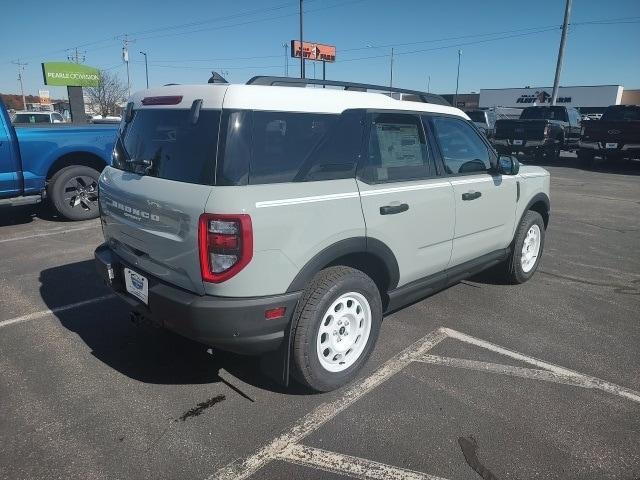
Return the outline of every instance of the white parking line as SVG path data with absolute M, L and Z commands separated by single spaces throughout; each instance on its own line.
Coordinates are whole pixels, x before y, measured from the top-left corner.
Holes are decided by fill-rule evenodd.
M 65 311 L 110 299 L 117 296 L 114 294 L 109 294 L 82 301 L 51 309 L 44 310 L 2 321 L 0 321 L 0 328 L 15 324 L 29 321 L 44 317 L 50 314 L 56 314 Z
M 384 364 L 369 377 L 353 385 L 339 398 L 331 402 L 322 404 L 306 415 L 287 432 L 278 437 L 251 456 L 241 461 L 237 461 L 219 470 L 208 478 L 212 480 L 239 480 L 248 478 L 269 462 L 273 460 L 290 445 L 300 441 L 376 387 L 400 371 L 416 358 L 425 353 L 447 337 L 444 329 L 439 329 L 430 333 L 389 360 Z
M 493 351 L 500 354 L 529 364 L 554 373 L 560 378 L 561 376 L 572 378 L 580 387 L 598 389 L 614 395 L 620 396 L 629 400 L 640 403 L 640 392 L 635 391 L 591 376 L 585 375 L 569 369 L 540 360 L 468 335 L 446 327 L 444 330 L 449 337 Z
M 497 374 L 552 382 L 577 386 L 585 386 L 583 382 L 574 377 L 560 374 L 545 370 L 527 368 L 463 359 L 438 356 L 426 354 L 416 360 L 426 363 L 473 370 Z
M 101 225 L 98 223 L 93 223 L 93 224 L 80 227 L 71 228 L 62 230 L 57 230 L 23 236 L 19 237 L 15 237 L 0 239 L 0 243 L 3 243 L 28 239 L 69 233 L 86 230 L 99 227 Z
M 381 463 L 361 458 L 297 444 L 291 444 L 282 452 L 278 455 L 278 459 L 299 465 L 318 469 L 328 472 L 364 480 L 447 480 L 443 478 L 416 471 L 391 466 Z
M 365 480 L 391 479 L 432 480 L 446 480 L 426 473 L 395 467 L 370 460 L 302 445 L 302 440 L 379 385 L 393 376 L 413 361 L 521 377 L 601 390 L 640 403 L 640 393 L 632 390 L 537 359 L 448 328 L 442 327 L 427 335 L 389 360 L 370 376 L 347 389 L 343 395 L 332 402 L 321 404 L 296 423 L 293 427 L 247 458 L 237 460 L 213 473 L 207 480 L 246 479 L 270 462 L 278 460 Z M 429 350 L 446 338 L 453 338 L 538 367 L 534 369 L 456 358 L 428 355 Z

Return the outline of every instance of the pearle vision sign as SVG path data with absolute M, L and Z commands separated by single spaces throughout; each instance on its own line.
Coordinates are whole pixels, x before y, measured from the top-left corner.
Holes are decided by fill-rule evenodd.
M 63 86 L 84 86 L 89 87 L 98 86 L 100 75 L 99 69 L 80 64 L 63 62 L 47 62 L 42 64 L 44 82 L 46 85 Z

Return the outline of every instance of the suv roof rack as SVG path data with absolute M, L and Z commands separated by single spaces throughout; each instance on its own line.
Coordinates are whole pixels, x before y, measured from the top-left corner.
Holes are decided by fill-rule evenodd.
M 414 98 L 406 98 L 405 100 L 448 106 L 451 106 L 445 99 L 438 95 L 425 92 L 394 87 L 341 81 L 313 79 L 305 78 L 305 79 L 289 77 L 265 76 L 255 76 L 247 81 L 247 85 L 286 86 L 306 87 L 308 85 L 318 85 L 343 87 L 344 90 L 357 91 L 361 91 L 365 92 L 371 90 L 384 92 L 405 94 Z

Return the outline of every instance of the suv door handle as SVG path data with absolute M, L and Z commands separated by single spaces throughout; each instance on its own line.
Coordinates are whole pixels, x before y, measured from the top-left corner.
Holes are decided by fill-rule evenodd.
M 380 214 L 383 215 L 387 215 L 401 213 L 408 210 L 409 209 L 409 205 L 405 203 L 401 203 L 403 204 L 395 205 L 391 205 L 381 206 L 380 209 Z
M 471 192 L 463 193 L 462 196 L 462 200 L 467 201 L 474 200 L 482 196 L 481 192 L 475 191 L 476 192 Z

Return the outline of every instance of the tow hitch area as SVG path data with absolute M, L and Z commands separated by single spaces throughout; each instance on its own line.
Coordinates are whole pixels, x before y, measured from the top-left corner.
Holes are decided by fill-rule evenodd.
M 134 310 L 130 312 L 130 321 L 134 324 L 139 327 L 146 326 L 151 326 L 156 328 L 160 328 L 163 326 L 159 322 L 150 317 L 146 316 L 140 312 Z

